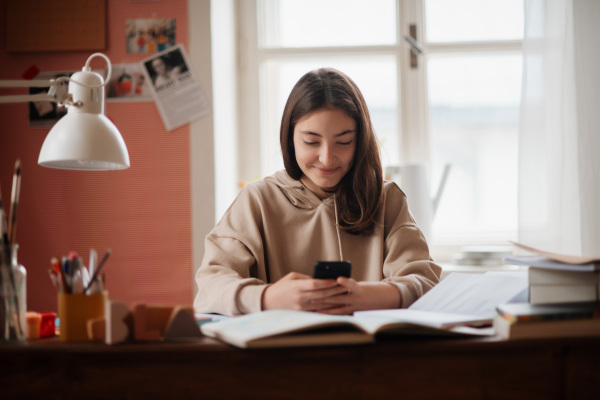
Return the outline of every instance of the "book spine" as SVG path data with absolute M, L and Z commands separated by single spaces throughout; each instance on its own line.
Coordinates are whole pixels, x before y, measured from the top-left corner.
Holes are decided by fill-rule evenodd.
M 588 319 L 595 319 L 600 318 L 600 311 L 589 311 L 573 312 L 561 314 L 550 314 L 516 315 L 498 310 L 498 315 L 511 323 L 524 323 L 529 322 L 550 321 L 565 320 Z
M 552 337 L 577 337 L 596 336 L 600 335 L 600 322 L 596 319 L 581 319 L 569 321 L 549 321 L 526 324 L 512 323 L 498 315 L 496 315 L 493 321 L 495 332 L 498 336 L 504 339 L 518 339 Z

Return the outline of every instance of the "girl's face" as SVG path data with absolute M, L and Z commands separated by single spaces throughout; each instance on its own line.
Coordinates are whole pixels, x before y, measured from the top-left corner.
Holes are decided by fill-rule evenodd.
M 296 160 L 304 175 L 302 179 L 305 185 L 318 196 L 323 199 L 331 194 L 324 191 L 336 186 L 351 168 L 356 148 L 356 124 L 353 118 L 349 117 L 344 111 L 338 108 L 330 109 L 324 108 L 303 116 L 295 125 L 293 136 Z

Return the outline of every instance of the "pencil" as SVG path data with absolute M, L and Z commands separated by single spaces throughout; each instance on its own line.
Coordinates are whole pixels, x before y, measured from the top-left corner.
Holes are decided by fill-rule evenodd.
M 11 244 L 15 244 L 16 242 L 17 213 L 20 195 L 21 175 L 21 165 L 20 158 L 16 160 L 12 186 L 11 199 L 11 204 L 9 217 L 8 222 L 8 239 Z

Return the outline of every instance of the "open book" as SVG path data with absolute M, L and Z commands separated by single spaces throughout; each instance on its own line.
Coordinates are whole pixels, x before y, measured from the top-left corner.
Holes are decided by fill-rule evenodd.
M 496 312 L 495 308 L 498 304 L 507 303 L 516 298 L 527 289 L 527 279 L 525 274 L 496 273 L 474 274 L 452 273 L 408 309 L 381 310 L 358 312 L 351 316 L 335 316 L 309 312 L 285 310 L 272 310 L 204 324 L 200 327 L 203 334 L 241 348 L 275 347 L 372 343 L 382 336 L 399 335 L 427 335 L 470 336 L 493 335 L 493 328 L 476 328 L 491 323 Z
M 572 271 L 600 271 L 600 259 L 592 257 L 584 257 L 560 254 L 541 250 L 530 247 L 516 242 L 511 242 L 517 247 L 521 249 L 534 254 L 535 255 L 510 256 L 505 258 L 506 262 L 518 265 L 522 265 L 541 268 Z

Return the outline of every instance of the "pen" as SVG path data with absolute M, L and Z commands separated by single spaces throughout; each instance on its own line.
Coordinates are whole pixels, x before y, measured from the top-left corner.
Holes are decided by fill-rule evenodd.
M 72 283 L 72 278 L 71 280 L 69 261 L 67 257 L 62 257 L 61 262 L 62 267 L 61 272 L 61 277 L 64 284 L 64 292 L 67 293 L 72 293 L 71 287 Z
M 54 257 L 50 260 L 51 266 L 51 273 L 55 278 L 57 282 L 57 288 L 60 293 L 69 293 L 70 291 L 69 285 L 67 283 L 67 279 L 66 274 L 61 268 L 59 263 L 58 258 Z
M 96 250 L 92 248 L 91 250 L 90 248 L 90 255 L 89 264 L 88 269 L 89 267 L 89 273 L 91 277 L 94 273 L 96 266 L 97 258 L 97 254 Z
M 58 260 L 56 257 L 53 257 L 51 260 L 51 265 L 53 270 L 56 271 L 57 274 L 60 274 L 61 272 L 61 271 Z
M 52 269 L 49 269 L 48 271 L 50 279 L 57 292 L 62 293 L 62 291 L 59 286 L 59 280 L 56 271 Z

